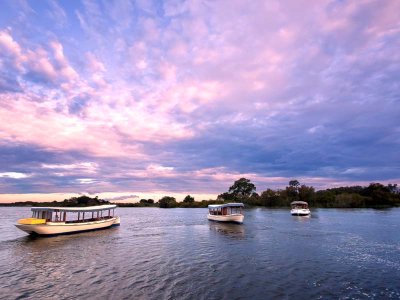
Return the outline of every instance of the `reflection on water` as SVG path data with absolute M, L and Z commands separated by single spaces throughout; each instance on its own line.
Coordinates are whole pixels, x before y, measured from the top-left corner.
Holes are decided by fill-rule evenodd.
M 244 238 L 245 234 L 245 228 L 244 224 L 228 223 L 209 221 L 210 230 L 212 230 L 223 234 L 232 238 Z
M 293 219 L 300 222 L 309 222 L 311 218 L 311 215 L 306 215 L 308 216 L 292 216 Z
M 221 223 L 207 221 L 207 209 L 182 209 L 126 208 L 118 210 L 122 220 L 121 226 L 105 230 L 45 238 L 28 236 L 13 226 L 15 220 L 26 213 L 25 208 L 5 208 L 0 215 L 0 299 L 40 298 L 49 299 L 273 299 L 314 299 L 318 298 L 339 299 L 390 298 L 399 299 L 400 265 L 398 261 L 400 248 L 400 209 L 382 212 L 370 210 L 315 210 L 310 217 L 294 217 L 286 210 L 255 209 L 246 211 L 244 224 Z
M 95 237 L 100 237 L 105 238 L 114 236 L 115 231 L 119 231 L 117 226 L 101 230 L 92 231 L 75 233 L 76 234 L 68 234 L 52 236 L 47 236 L 27 235 L 16 240 L 22 245 L 29 247 L 32 251 L 36 250 L 40 251 L 44 248 L 47 249 L 50 247 L 61 247 L 69 243 L 84 243 L 88 240 L 91 240 Z

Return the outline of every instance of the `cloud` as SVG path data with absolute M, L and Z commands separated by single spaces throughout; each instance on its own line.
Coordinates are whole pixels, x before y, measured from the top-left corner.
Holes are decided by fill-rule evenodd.
M 4 173 L 0 173 L 0 179 L 1 177 L 4 178 L 21 179 L 27 178 L 30 176 L 27 174 L 16 172 L 2 172 Z
M 5 59 L 10 60 L 12 64 L 12 67 L 15 72 L 7 75 L 24 76 L 25 79 L 43 84 L 58 84 L 62 82 L 76 80 L 79 74 L 75 71 L 64 56 L 63 47 L 58 41 L 51 41 L 47 46 L 50 50 L 46 50 L 43 46 L 38 46 L 35 50 L 25 49 L 17 42 L 13 38 L 9 30 L 0 31 L 0 48 L 3 52 Z
M 60 4 L 55 0 L 50 0 L 49 3 L 50 8 L 48 11 L 48 13 L 51 19 L 55 22 L 56 26 L 60 26 L 58 27 L 63 28 L 67 25 L 68 21 L 68 17 L 67 14 Z
M 8 74 L 0 72 L 0 93 L 11 92 L 21 92 L 23 91 L 21 86 L 18 80 Z
M 4 31 L 0 31 L 0 46 L 4 56 L 4 54 L 9 56 L 16 57 L 20 56 L 22 51 L 18 43 L 15 41 L 7 30 L 2 30 Z
M 106 70 L 105 66 L 104 65 L 93 53 L 89 52 L 87 54 L 86 52 L 87 64 L 87 65 L 90 71 L 96 73 L 101 72 L 105 72 Z
M 92 184 L 96 182 L 96 180 L 91 178 L 79 178 L 75 180 L 80 184 Z
M 27 59 L 25 55 L 23 55 L 22 50 L 20 46 L 14 39 L 11 35 L 9 30 L 0 30 L 0 50 L 2 54 L 2 58 L 0 61 L 2 64 L 9 65 L 12 70 L 21 70 L 23 64 Z
M 98 170 L 98 165 L 96 163 L 88 162 L 83 162 L 83 163 L 63 164 L 42 164 L 41 167 L 45 169 L 60 170 L 66 170 L 83 171 L 89 173 L 94 173 Z
M 105 198 L 105 200 L 110 201 L 121 201 L 128 200 L 137 199 L 140 197 L 137 195 L 130 194 L 132 195 L 126 195 L 118 196 L 107 198 Z

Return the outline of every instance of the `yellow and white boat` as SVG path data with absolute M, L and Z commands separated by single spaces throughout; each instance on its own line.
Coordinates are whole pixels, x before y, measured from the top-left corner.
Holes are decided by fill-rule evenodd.
M 115 211 L 116 205 L 99 205 L 101 206 L 81 207 L 35 207 L 31 208 L 32 213 L 32 217 L 18 220 L 16 227 L 30 234 L 37 235 L 54 235 L 72 233 L 106 228 L 118 225 L 120 225 L 120 217 L 115 216 Z

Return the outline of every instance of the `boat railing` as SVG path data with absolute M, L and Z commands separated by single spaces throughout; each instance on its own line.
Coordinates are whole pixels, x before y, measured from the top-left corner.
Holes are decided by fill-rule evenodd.
M 65 224 L 78 223 L 94 222 L 97 221 L 108 220 L 114 218 L 113 216 L 102 216 L 104 217 L 95 218 L 85 219 L 75 220 L 71 220 L 63 222 L 64 221 L 58 221 L 60 222 L 67 223 Z
M 223 215 L 221 216 L 230 215 L 242 215 L 242 208 L 233 208 L 229 207 L 229 210 L 227 207 L 221 208 L 223 209 L 217 208 L 209 209 L 209 214 L 212 215 Z

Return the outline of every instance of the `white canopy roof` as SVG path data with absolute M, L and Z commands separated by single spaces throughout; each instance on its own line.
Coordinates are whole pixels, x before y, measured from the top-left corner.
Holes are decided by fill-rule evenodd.
M 308 205 L 308 203 L 303 201 L 295 201 L 291 202 L 291 205 Z
M 208 205 L 208 208 L 215 208 L 232 207 L 244 207 L 244 204 L 242 203 L 228 203 L 226 204 L 210 205 Z
M 104 210 L 113 209 L 117 207 L 116 205 L 99 205 L 99 206 L 79 207 L 33 207 L 32 206 L 31 211 L 54 211 L 73 212 L 91 212 Z

